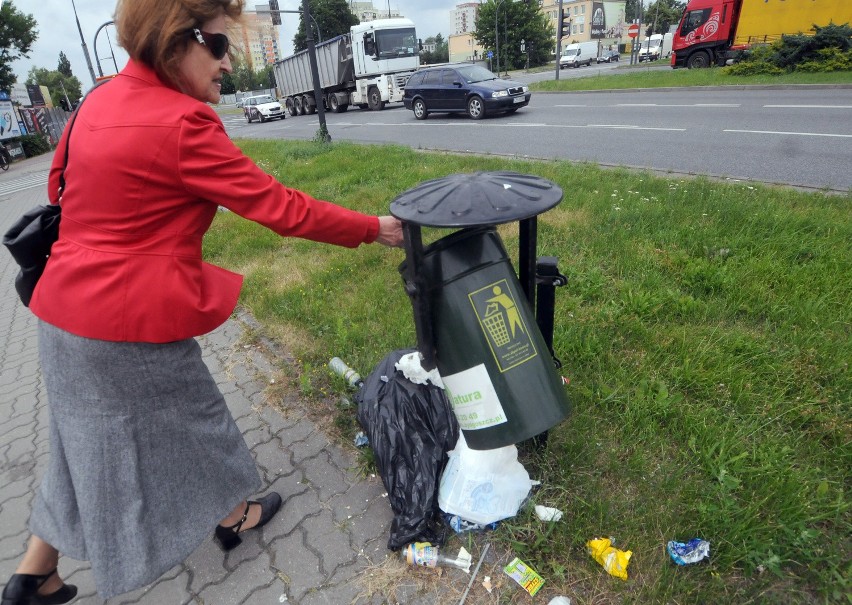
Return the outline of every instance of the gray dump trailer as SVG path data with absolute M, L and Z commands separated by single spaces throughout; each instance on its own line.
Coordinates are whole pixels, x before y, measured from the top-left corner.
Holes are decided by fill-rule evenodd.
M 343 112 L 352 104 L 364 109 L 381 110 L 387 102 L 401 102 L 405 83 L 419 65 L 419 48 L 413 22 L 399 18 L 372 21 L 353 26 L 349 33 L 316 44 L 317 65 L 322 98 L 326 108 L 334 112 Z M 277 88 L 283 104 L 291 116 L 311 114 L 317 110 L 308 51 L 302 51 L 273 64 L 273 69 Z

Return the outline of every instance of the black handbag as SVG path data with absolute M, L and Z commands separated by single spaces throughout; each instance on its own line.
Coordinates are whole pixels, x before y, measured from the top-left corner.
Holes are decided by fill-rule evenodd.
M 58 238 L 61 213 L 61 205 L 46 204 L 37 206 L 24 214 L 4 235 L 2 241 L 21 268 L 15 279 L 15 288 L 23 304 L 28 307 L 36 285 L 46 266 L 52 246 Z M 79 105 L 69 123 L 65 150 L 63 171 L 60 175 L 60 196 L 65 187 L 64 170 L 68 162 L 71 131 L 79 111 Z
M 6 246 L 21 269 L 15 279 L 15 288 L 24 306 L 29 306 L 35 287 L 45 268 L 53 244 L 58 238 L 61 215 L 61 206 L 49 204 L 37 206 L 24 214 L 3 236 L 3 245 Z

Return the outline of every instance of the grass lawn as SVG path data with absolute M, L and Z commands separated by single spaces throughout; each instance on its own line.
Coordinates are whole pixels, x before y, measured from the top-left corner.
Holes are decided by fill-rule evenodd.
M 384 215 L 395 196 L 427 179 L 480 170 L 509 170 L 538 175 L 557 183 L 566 193 L 561 205 L 539 217 L 538 254 L 556 256 L 569 284 L 557 290 L 554 345 L 574 408 L 571 417 L 550 432 L 547 449 L 520 458 L 533 478 L 542 482 L 532 501 L 565 511 L 562 522 L 546 525 L 526 508 L 491 533 L 455 538 L 449 548 L 463 544 L 476 555 L 484 544 L 530 563 L 547 581 L 535 602 L 566 594 L 575 605 L 610 603 L 849 603 L 852 562 L 849 495 L 852 460 L 852 384 L 849 367 L 852 351 L 852 198 L 698 179 L 670 180 L 643 173 L 562 162 L 539 162 L 421 153 L 401 147 L 244 140 L 238 143 L 257 163 L 286 184 L 358 210 Z M 415 345 L 412 311 L 397 269 L 405 253 L 376 246 L 347 250 L 278 236 L 231 213 L 220 213 L 204 243 L 207 260 L 247 275 L 241 301 L 262 324 L 265 333 L 281 341 L 297 361 L 281 368 L 285 388 L 295 389 L 346 445 L 355 431 L 353 411 L 336 405 L 347 386 L 324 367 L 336 355 L 366 375 L 389 351 Z M 611 577 L 586 553 L 585 542 L 599 536 L 613 536 L 617 547 L 633 551 L 626 582 Z M 664 550 L 667 542 L 697 537 L 711 541 L 711 561 L 689 567 L 675 567 Z M 477 582 L 467 602 L 531 603 L 530 597 L 509 581 L 491 596 Z M 518 251 L 516 224 L 499 228 L 509 252 Z M 483 567 L 478 578 L 504 579 L 500 569 Z M 449 233 L 445 230 L 426 230 L 426 242 Z
M 632 66 L 624 65 L 600 75 L 577 78 L 564 78 L 533 83 L 529 87 L 534 91 L 573 91 L 698 86 L 776 85 L 795 84 L 852 84 L 852 72 L 802 73 L 794 73 L 782 75 L 744 76 L 732 76 L 727 74 L 724 69 L 649 69 L 665 64 L 665 60 L 651 63 L 644 63 Z

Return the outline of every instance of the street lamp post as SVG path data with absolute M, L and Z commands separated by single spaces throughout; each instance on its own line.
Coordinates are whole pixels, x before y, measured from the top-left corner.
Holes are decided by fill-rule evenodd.
M 100 57 L 98 53 L 97 46 L 97 39 L 100 31 L 110 25 L 114 24 L 114 21 L 111 20 L 101 25 L 96 32 L 94 39 L 93 44 L 98 70 L 99 76 L 103 78 L 103 73 L 100 62 Z M 117 65 L 115 65 L 114 53 L 113 55 L 113 61 L 116 68 L 115 71 L 118 72 Z M 111 44 L 110 48 L 112 52 Z M 107 34 L 108 37 L 108 31 Z
M 507 15 L 507 11 L 504 11 L 504 59 L 503 66 L 507 76 L 508 76 L 508 53 L 509 49 L 508 38 Z M 499 77 L 499 71 L 498 74 Z
M 72 1 L 72 7 L 74 11 L 76 22 L 82 45 L 82 49 L 85 57 L 90 75 L 94 86 L 97 82 L 92 63 L 83 34 L 78 17 L 77 16 L 76 7 L 73 0 Z
M 313 16 L 314 15 L 310 14 L 308 15 L 313 23 L 317 30 L 317 35 L 319 39 L 318 41 L 320 42 L 324 41 L 318 24 L 316 20 Z

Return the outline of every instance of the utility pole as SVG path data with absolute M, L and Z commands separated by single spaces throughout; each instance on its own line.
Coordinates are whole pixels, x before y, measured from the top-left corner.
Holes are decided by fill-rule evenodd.
M 560 60 L 562 44 L 561 42 L 563 18 L 563 0 L 558 0 L 558 10 L 557 17 L 559 21 L 557 25 L 556 55 L 556 65 L 555 80 L 559 81 L 560 71 Z
M 319 133 L 322 139 L 326 142 L 330 142 L 331 138 L 328 132 L 325 119 L 324 96 L 321 89 L 318 68 L 315 45 L 312 30 L 309 25 L 309 21 L 305 21 L 306 41 L 314 87 L 314 95 L 320 128 Z M 308 0 L 303 0 L 303 14 L 310 18 L 310 13 Z
M 72 7 L 74 11 L 76 22 L 82 45 L 82 49 L 85 57 L 93 85 L 97 83 L 97 81 L 90 56 L 87 47 L 79 20 L 77 16 L 76 7 L 73 0 L 72 1 Z
M 500 73 L 499 43 L 499 24 L 498 19 L 499 9 L 502 4 L 504 0 L 500 0 L 497 2 L 495 2 L 495 48 L 496 68 L 496 73 L 499 77 Z

